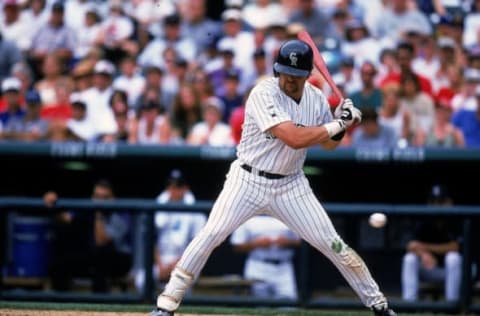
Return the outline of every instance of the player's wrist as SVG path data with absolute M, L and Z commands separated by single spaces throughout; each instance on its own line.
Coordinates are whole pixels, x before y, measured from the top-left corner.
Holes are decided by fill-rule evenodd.
M 346 127 L 345 122 L 341 119 L 336 119 L 323 125 L 325 129 L 326 129 L 329 136 L 331 138 L 345 131 Z

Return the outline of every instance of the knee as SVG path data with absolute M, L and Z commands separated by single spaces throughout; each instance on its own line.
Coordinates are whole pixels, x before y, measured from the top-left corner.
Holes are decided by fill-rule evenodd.
M 445 257 L 445 266 L 448 267 L 460 267 L 462 262 L 462 258 L 460 254 L 457 252 L 448 252 Z

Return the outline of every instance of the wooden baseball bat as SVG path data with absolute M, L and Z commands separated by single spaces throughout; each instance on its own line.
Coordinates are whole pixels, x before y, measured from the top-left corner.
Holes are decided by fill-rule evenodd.
M 307 43 L 311 48 L 313 52 L 313 62 L 315 66 L 325 79 L 335 95 L 341 100 L 343 99 L 343 95 L 334 82 L 324 60 L 313 40 L 307 31 L 303 30 L 298 33 L 297 38 Z

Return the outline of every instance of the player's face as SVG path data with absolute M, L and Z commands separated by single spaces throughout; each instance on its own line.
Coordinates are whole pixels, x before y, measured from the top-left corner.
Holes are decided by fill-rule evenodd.
M 279 85 L 282 91 L 287 95 L 292 98 L 296 100 L 300 100 L 303 92 L 303 88 L 308 77 L 298 77 L 280 73 L 279 76 Z

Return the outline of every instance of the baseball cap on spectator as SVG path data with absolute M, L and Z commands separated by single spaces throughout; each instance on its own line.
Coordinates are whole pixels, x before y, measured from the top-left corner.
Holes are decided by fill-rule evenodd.
M 350 56 L 343 56 L 341 60 L 341 66 L 350 67 L 354 67 L 354 59 Z
M 40 94 L 35 90 L 30 90 L 26 93 L 25 98 L 25 100 L 27 104 L 41 104 L 42 102 Z
M 442 36 L 437 39 L 437 46 L 440 48 L 455 48 L 456 45 L 454 40 L 450 37 L 444 36 Z
M 62 1 L 56 1 L 52 4 L 51 9 L 53 11 L 62 11 L 63 13 L 64 9 L 64 5 Z
M 180 25 L 181 19 L 180 15 L 176 13 L 172 13 L 174 14 L 167 15 L 164 19 L 163 21 L 164 25 Z
M 453 108 L 451 102 L 451 98 L 450 98 L 446 96 L 437 96 L 435 99 L 435 106 L 438 108 L 450 110 L 454 109 Z
M 86 104 L 82 97 L 80 93 L 72 93 L 70 96 L 69 100 L 71 105 L 74 106 L 76 106 L 86 108 Z
M 255 50 L 253 54 L 253 58 L 257 59 L 258 58 L 262 58 L 266 57 L 266 53 L 264 49 L 262 48 L 259 48 L 255 49 Z
M 218 110 L 220 114 L 222 114 L 224 109 L 224 105 L 223 101 L 219 98 L 215 96 L 214 96 L 207 98 L 203 103 L 204 110 L 205 109 L 210 108 L 214 108 Z
M 167 180 L 167 186 L 175 186 L 179 187 L 183 186 L 187 184 L 186 180 L 182 172 L 178 169 L 173 169 L 170 173 L 170 174 Z
M 468 82 L 480 82 L 480 70 L 472 68 L 467 68 L 466 70 L 465 68 L 463 75 L 464 75 L 464 79 Z
M 110 62 L 106 60 L 101 60 L 97 62 L 96 63 L 94 67 L 94 73 L 97 74 L 103 74 L 107 75 L 112 76 L 115 74 L 115 66 Z
M 19 92 L 21 88 L 21 83 L 19 79 L 15 77 L 8 77 L 2 81 L 2 93 L 13 91 Z
M 239 70 L 235 69 L 228 69 L 225 76 L 226 79 L 231 79 L 236 80 L 238 81 L 240 77 L 240 73 Z
M 245 0 L 225 0 L 225 4 L 227 8 L 237 8 L 239 9 L 243 7 L 244 1 Z
M 238 9 L 228 9 L 224 11 L 223 12 L 221 15 L 222 20 L 225 21 L 240 21 L 242 18 L 242 14 L 240 10 Z
M 163 68 L 160 65 L 152 63 L 148 63 L 150 64 L 145 65 L 143 69 L 144 74 L 148 74 L 152 72 L 155 72 L 159 74 L 163 74 L 164 72 Z

